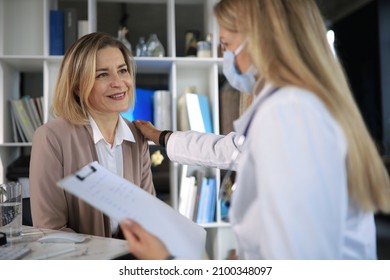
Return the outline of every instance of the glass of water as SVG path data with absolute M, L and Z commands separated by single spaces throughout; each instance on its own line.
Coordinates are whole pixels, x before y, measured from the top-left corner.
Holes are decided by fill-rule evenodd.
M 21 235 L 22 229 L 22 185 L 18 182 L 10 182 L 6 183 L 0 184 L 0 232 L 4 233 L 9 237 L 17 237 Z

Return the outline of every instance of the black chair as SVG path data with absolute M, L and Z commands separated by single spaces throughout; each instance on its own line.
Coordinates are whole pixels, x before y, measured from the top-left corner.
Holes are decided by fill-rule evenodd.
M 386 214 L 378 213 L 375 216 L 376 229 L 377 241 L 377 251 L 378 259 L 383 260 L 390 260 L 390 216 Z

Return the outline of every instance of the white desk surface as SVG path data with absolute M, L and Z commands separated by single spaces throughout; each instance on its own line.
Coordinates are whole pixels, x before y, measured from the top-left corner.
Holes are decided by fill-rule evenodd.
M 69 260 L 81 259 L 90 260 L 100 260 L 111 259 L 128 253 L 128 245 L 126 240 L 123 240 L 111 238 L 107 238 L 85 234 L 86 240 L 80 243 L 42 243 L 36 240 L 48 233 L 55 232 L 54 230 L 36 228 L 23 225 L 22 236 L 17 238 L 8 239 L 7 247 L 28 247 L 32 250 L 21 259 L 46 259 Z M 58 255 L 59 252 L 65 252 L 59 255 Z

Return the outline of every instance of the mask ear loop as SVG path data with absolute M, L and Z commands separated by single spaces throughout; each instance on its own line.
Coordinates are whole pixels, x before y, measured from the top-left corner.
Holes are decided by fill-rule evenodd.
M 237 48 L 233 53 L 234 53 L 234 63 L 237 70 L 238 70 L 238 68 L 236 64 L 236 56 L 238 56 L 244 48 L 246 45 L 248 41 L 248 39 L 245 39 Z
M 248 39 L 247 39 L 243 41 L 237 48 L 234 52 L 235 57 L 236 56 L 243 50 L 246 45 L 248 41 Z

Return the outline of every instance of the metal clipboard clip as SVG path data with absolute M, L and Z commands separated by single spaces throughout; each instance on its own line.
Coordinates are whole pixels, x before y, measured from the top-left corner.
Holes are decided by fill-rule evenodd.
M 84 175 L 80 174 L 80 173 L 75 175 L 77 179 L 78 178 L 81 182 L 82 181 L 88 177 L 90 175 L 97 171 L 97 169 L 93 166 L 89 165 L 90 169 L 89 172 Z

